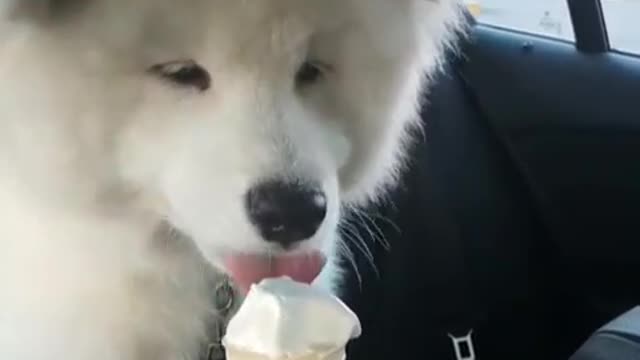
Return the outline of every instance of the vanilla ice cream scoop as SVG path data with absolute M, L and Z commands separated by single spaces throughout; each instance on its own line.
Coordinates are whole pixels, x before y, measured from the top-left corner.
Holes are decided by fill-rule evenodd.
M 355 314 L 342 302 L 337 297 L 309 285 L 295 282 L 288 278 L 278 278 L 265 280 L 252 286 L 239 310 L 229 323 L 223 340 L 228 360 L 341 360 L 345 358 L 345 348 L 348 341 L 359 336 L 361 332 L 360 322 Z

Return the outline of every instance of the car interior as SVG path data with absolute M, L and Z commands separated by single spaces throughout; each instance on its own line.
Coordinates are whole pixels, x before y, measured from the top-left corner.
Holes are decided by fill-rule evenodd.
M 468 13 L 469 32 L 448 55 L 444 68 L 425 91 L 423 117 L 424 131 L 415 135 L 409 164 L 399 187 L 382 203 L 352 215 L 347 238 L 354 258 L 344 259 L 348 274 L 343 297 L 361 319 L 364 334 L 349 346 L 349 360 L 404 359 L 457 360 L 493 359 L 598 360 L 640 359 L 640 253 L 640 55 L 615 49 L 608 34 L 606 17 L 600 0 L 566 0 L 575 38 L 571 41 L 481 22 Z M 628 31 L 640 32 L 637 23 L 628 25 Z

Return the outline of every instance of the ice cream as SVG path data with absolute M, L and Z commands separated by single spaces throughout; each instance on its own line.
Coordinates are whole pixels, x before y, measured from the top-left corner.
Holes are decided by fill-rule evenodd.
M 288 278 L 264 279 L 252 286 L 239 310 L 230 321 L 223 341 L 227 354 L 227 360 L 343 360 L 345 356 L 345 347 L 349 340 L 360 336 L 361 330 L 360 323 L 356 315 L 342 302 L 336 297 L 310 285 L 295 282 Z

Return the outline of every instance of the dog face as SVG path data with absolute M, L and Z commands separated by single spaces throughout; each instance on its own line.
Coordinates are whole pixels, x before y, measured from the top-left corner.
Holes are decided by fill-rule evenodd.
M 260 1 L 194 0 L 180 1 L 159 0 L 29 1 L 5 1 L 0 32 L 0 99 L 2 140 L 6 167 L 44 195 L 63 204 L 104 204 L 144 212 L 169 223 L 194 240 L 206 258 L 224 267 L 224 257 L 239 253 L 307 253 L 320 250 L 328 254 L 335 250 L 337 228 L 343 204 L 358 204 L 376 197 L 396 176 L 407 128 L 415 117 L 422 80 L 435 68 L 457 12 L 451 0 L 276 0 Z

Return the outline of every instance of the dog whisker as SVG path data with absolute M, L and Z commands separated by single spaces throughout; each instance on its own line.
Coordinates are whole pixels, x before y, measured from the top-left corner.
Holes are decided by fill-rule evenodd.
M 374 217 L 384 221 L 391 225 L 395 229 L 399 232 L 399 228 L 390 220 L 382 215 L 376 214 L 370 214 L 362 210 L 357 208 L 351 209 L 353 215 L 357 216 L 365 230 L 369 233 L 372 239 L 377 242 L 387 251 L 389 251 L 391 247 L 390 244 L 386 238 L 384 232 L 377 223 Z
M 362 277 L 357 264 L 353 251 L 348 247 L 347 243 L 342 240 L 340 240 L 337 245 L 338 245 L 338 251 L 339 255 L 344 257 L 352 268 L 356 277 L 360 290 L 362 290 Z
M 357 231 L 357 229 L 351 224 L 347 222 L 343 222 L 340 226 L 341 231 L 346 240 L 347 240 L 355 246 L 357 250 L 361 252 L 365 257 L 367 261 L 376 275 L 376 277 L 380 275 L 376 265 L 373 254 L 369 248 L 364 240 Z

